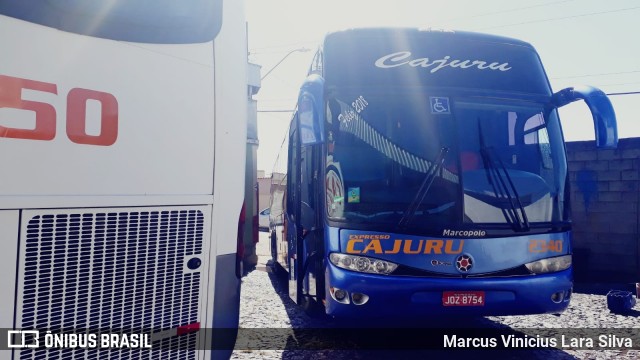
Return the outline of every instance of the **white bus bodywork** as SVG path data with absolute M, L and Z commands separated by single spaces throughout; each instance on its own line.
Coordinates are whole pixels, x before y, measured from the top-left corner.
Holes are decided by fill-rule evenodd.
M 0 60 L 0 155 L 0 235 L 3 243 L 0 258 L 4 275 L 0 277 L 0 327 L 12 329 L 33 328 L 173 329 L 197 323 L 201 330 L 191 335 L 165 340 L 183 344 L 180 349 L 201 349 L 213 326 L 237 326 L 239 287 L 235 267 L 239 217 L 244 196 L 247 104 L 246 31 L 242 1 L 224 1 L 222 29 L 212 42 L 192 44 L 143 44 L 91 37 L 63 31 L 0 15 L 0 45 L 4 54 Z M 77 106 L 78 94 L 76 88 L 110 94 L 117 102 L 117 136 L 111 145 L 80 143 L 67 122 L 79 123 L 70 106 Z M 105 125 L 105 101 L 85 99 L 85 135 L 89 142 L 106 134 Z M 55 137 L 45 140 L 5 137 L 12 132 L 37 129 L 36 116 L 49 116 L 54 109 Z M 15 78 L 40 82 L 44 91 L 23 88 L 17 101 L 14 95 Z M 0 359 L 40 358 L 37 351 L 0 351 Z M 212 355 L 207 351 L 191 351 L 187 358 L 207 358 Z M 116 354 L 101 351 L 98 358 L 120 358 Z M 37 102 L 35 111 L 15 101 Z

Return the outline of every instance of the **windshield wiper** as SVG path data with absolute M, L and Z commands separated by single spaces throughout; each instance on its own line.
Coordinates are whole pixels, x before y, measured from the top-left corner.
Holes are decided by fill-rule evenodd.
M 405 228 L 413 218 L 418 208 L 424 199 L 444 163 L 445 157 L 449 150 L 447 147 L 442 147 L 438 156 L 427 172 L 425 177 L 421 185 L 409 206 L 404 212 L 403 215 L 398 224 L 398 228 Z
M 522 232 L 529 231 L 530 227 L 524 207 L 521 202 L 516 188 L 508 171 L 499 156 L 492 154 L 493 148 L 485 146 L 480 120 L 478 121 L 480 141 L 480 152 L 487 171 L 489 183 L 492 185 L 496 199 L 508 199 L 510 206 L 510 212 L 508 212 L 500 206 L 506 220 L 513 226 L 514 230 Z

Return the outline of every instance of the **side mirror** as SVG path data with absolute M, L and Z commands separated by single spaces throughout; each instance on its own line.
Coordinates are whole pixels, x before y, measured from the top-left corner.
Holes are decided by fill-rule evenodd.
M 556 93 L 552 97 L 552 102 L 558 108 L 570 103 L 581 99 L 585 101 L 591 112 L 593 117 L 597 147 L 606 148 L 616 148 L 618 143 L 618 138 L 617 125 L 615 113 L 610 101 L 606 94 L 600 90 L 596 88 L 588 86 L 582 86 L 578 87 L 572 87 L 564 89 Z
M 324 112 L 322 111 L 324 102 L 324 79 L 320 76 L 316 74 L 308 76 L 301 88 L 298 103 L 298 117 L 301 145 L 309 145 L 324 143 Z

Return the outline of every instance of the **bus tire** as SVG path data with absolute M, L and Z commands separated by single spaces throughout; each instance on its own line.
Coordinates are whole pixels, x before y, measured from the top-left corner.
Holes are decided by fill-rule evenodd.
M 276 234 L 275 230 L 271 232 L 271 261 L 272 259 L 275 265 L 278 261 L 278 249 L 276 245 L 277 238 Z

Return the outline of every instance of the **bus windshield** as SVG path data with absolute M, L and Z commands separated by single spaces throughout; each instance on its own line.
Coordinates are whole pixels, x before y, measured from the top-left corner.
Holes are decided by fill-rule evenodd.
M 546 225 L 566 221 L 565 200 L 566 162 L 562 137 L 556 112 L 534 102 L 498 100 L 478 97 L 462 98 L 443 96 L 432 90 L 419 92 L 415 88 L 405 94 L 394 91 L 393 95 L 364 91 L 335 92 L 328 102 L 327 131 L 326 183 L 327 215 L 333 221 L 362 224 L 375 230 L 438 233 L 443 229 L 462 228 L 502 227 L 515 230 L 526 230 L 529 226 Z M 341 190 L 336 191 L 336 183 L 342 182 Z

